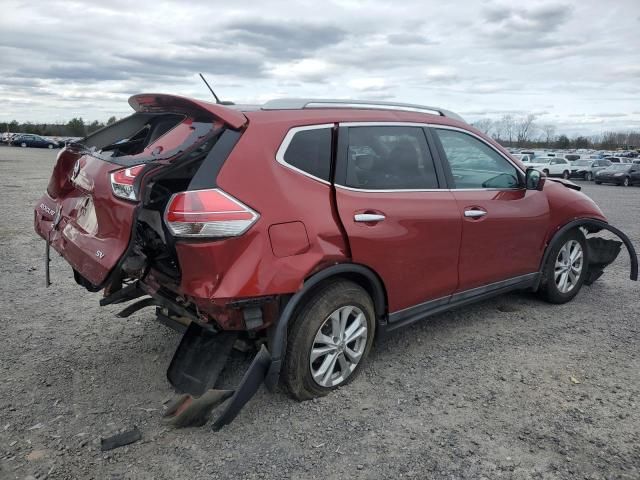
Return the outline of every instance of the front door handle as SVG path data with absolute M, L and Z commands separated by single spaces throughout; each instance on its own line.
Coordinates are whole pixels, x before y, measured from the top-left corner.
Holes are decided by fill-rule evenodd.
M 464 212 L 464 216 L 470 218 L 479 218 L 484 216 L 488 214 L 485 210 L 477 209 L 471 209 L 469 210 L 465 210 Z
M 385 215 L 379 214 L 362 213 L 360 214 L 355 214 L 354 217 L 354 221 L 357 222 L 367 223 L 370 222 L 379 222 L 385 220 Z

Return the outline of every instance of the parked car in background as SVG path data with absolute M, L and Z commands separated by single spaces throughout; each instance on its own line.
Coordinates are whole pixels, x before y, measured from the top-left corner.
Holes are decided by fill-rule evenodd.
M 543 172 L 548 176 L 559 176 L 565 179 L 569 179 L 573 170 L 575 169 L 568 160 L 562 158 L 552 157 L 537 157 L 528 165 Z
M 630 163 L 630 160 L 627 158 L 616 156 L 608 156 L 604 158 L 612 163 Z
M 518 153 L 516 154 L 512 154 L 513 157 L 528 165 L 528 164 L 532 162 L 533 158 L 532 155 L 528 154 Z
M 50 148 L 48 149 L 59 148 L 58 143 L 53 141 L 34 134 L 21 134 L 12 139 L 11 145 L 23 147 Z
M 571 163 L 574 168 L 570 174 L 570 178 L 580 178 L 589 181 L 593 179 L 593 173 L 592 168 L 596 162 L 592 160 L 588 159 L 582 160 L 577 160 Z
M 625 186 L 629 186 L 635 184 L 640 184 L 640 166 L 632 163 L 622 163 L 618 164 L 613 164 L 609 167 L 598 172 L 595 176 L 595 184 L 610 183 Z
M 603 158 L 598 160 L 594 161 L 591 171 L 594 179 L 597 172 L 598 172 L 607 168 L 611 166 L 613 164 L 608 160 L 607 160 Z

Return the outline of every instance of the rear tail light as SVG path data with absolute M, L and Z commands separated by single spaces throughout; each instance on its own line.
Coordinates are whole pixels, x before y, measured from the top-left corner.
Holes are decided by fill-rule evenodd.
M 213 237 L 218 238 L 238 236 L 247 231 L 259 218 L 259 214 L 226 193 L 219 189 L 187 191 L 175 194 L 171 197 L 166 210 L 165 219 L 168 227 L 175 236 L 184 237 Z
M 111 183 L 113 194 L 118 197 L 121 198 L 134 201 L 138 200 L 134 187 L 134 182 L 137 175 L 141 172 L 145 165 L 138 165 L 126 168 L 111 173 Z

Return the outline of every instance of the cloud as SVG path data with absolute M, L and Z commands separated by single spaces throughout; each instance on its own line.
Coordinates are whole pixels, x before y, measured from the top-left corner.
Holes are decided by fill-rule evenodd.
M 232 22 L 223 27 L 223 41 L 228 45 L 235 44 L 265 50 L 273 58 L 304 58 L 305 54 L 339 43 L 344 40 L 347 34 L 343 29 L 327 24 L 300 22 L 284 23 L 278 20 L 254 19 L 252 20 L 240 20 Z
M 617 0 L 609 6 L 606 14 L 594 3 L 577 0 L 535 0 L 522 4 L 499 0 L 488 3 L 472 1 L 407 0 L 400 2 L 335 0 L 319 4 L 308 1 L 247 0 L 236 4 L 214 4 L 204 0 L 155 2 L 151 0 L 104 0 L 100 2 L 52 0 L 35 5 L 19 0 L 4 0 L 3 11 L 11 14 L 0 16 L 0 119 L 43 121 L 80 116 L 105 120 L 104 114 L 122 116 L 128 112 L 127 96 L 144 91 L 157 91 L 209 99 L 210 95 L 196 74 L 202 71 L 219 95 L 226 99 L 245 102 L 260 102 L 273 97 L 308 97 L 389 99 L 420 104 L 436 104 L 477 118 L 546 111 L 545 120 L 574 125 L 573 119 L 598 119 L 597 129 L 632 124 L 631 109 L 637 111 L 639 68 L 631 60 L 637 57 L 637 0 Z M 598 112 L 624 114 L 628 116 L 598 116 Z
M 505 49 L 524 50 L 532 50 L 563 45 L 567 40 L 556 34 L 562 25 L 569 20 L 572 10 L 572 6 L 565 4 L 552 4 L 528 7 L 524 7 L 509 5 L 492 5 L 486 8 L 483 13 L 484 21 L 483 33 L 493 44 Z
M 624 117 L 629 116 L 625 113 L 598 113 L 593 116 L 604 118 L 611 118 Z
M 394 45 L 414 45 L 416 44 L 423 45 L 433 44 L 438 43 L 429 39 L 426 35 L 418 33 L 400 32 L 402 33 L 395 33 L 387 35 L 387 40 L 389 44 Z

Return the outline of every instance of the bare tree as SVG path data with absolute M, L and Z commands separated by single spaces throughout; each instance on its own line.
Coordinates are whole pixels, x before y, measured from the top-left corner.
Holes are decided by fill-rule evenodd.
M 528 141 L 529 137 L 531 133 L 534 128 L 535 115 L 530 114 L 516 120 L 514 125 L 517 141 L 517 145 L 519 146 Z
M 491 135 L 494 130 L 494 121 L 491 119 L 482 119 L 473 123 L 472 126 L 473 126 L 487 135 Z
M 546 124 L 541 127 L 541 128 L 544 134 L 545 141 L 548 147 L 549 146 L 550 146 L 553 141 L 555 140 L 556 126 L 551 124 Z
M 511 115 L 504 115 L 497 123 L 497 128 L 499 132 L 498 139 L 508 141 L 509 145 L 513 144 L 513 139 L 515 132 L 515 118 Z

